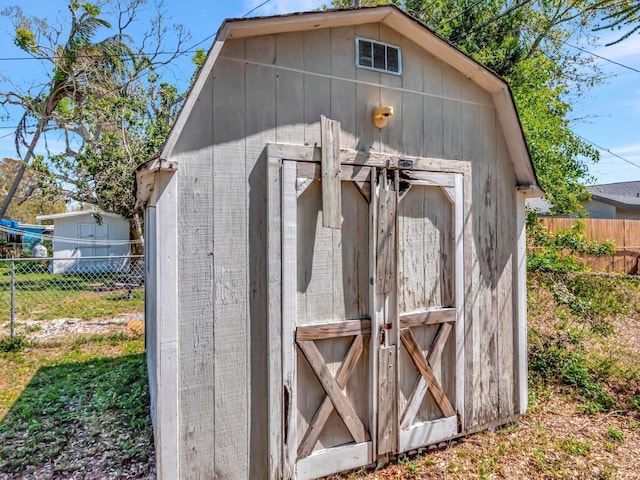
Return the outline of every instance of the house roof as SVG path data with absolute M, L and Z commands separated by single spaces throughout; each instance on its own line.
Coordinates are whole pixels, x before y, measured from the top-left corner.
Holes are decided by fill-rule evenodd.
M 640 209 L 640 181 L 633 181 L 629 182 L 622 182 L 589 186 L 586 188 L 592 196 L 593 200 L 623 208 L 636 209 Z
M 395 30 L 421 47 L 438 59 L 446 63 L 467 77 L 492 95 L 496 110 L 512 160 L 518 185 L 531 196 L 540 196 L 543 192 L 538 183 L 510 88 L 503 79 L 464 53 L 394 5 L 385 5 L 376 7 L 308 12 L 266 17 L 257 17 L 225 20 L 217 33 L 216 38 L 162 149 L 154 159 L 169 159 L 173 149 L 201 92 L 226 40 L 231 39 L 273 34 L 380 22 Z
M 55 214 L 43 215 L 36 216 L 36 220 L 39 222 L 45 220 L 54 220 L 64 218 L 83 216 L 97 214 L 104 217 L 118 218 L 125 219 L 122 216 L 114 213 L 106 212 L 91 210 L 81 210 L 79 211 L 67 212 Z

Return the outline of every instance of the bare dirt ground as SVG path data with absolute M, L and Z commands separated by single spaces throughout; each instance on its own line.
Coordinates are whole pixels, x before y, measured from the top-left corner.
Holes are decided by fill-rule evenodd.
M 78 318 L 61 318 L 50 320 L 30 320 L 17 322 L 15 329 L 15 334 L 23 337 L 29 341 L 39 343 L 75 335 L 109 335 L 119 333 L 127 333 L 130 328 L 143 328 L 144 314 L 138 313 L 127 313 L 114 318 L 106 318 L 90 320 L 85 320 Z M 10 327 L 8 321 L 0 325 L 0 331 L 8 331 Z

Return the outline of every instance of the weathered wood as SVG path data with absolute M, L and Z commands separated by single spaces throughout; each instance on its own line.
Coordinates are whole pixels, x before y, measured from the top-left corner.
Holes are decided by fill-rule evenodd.
M 434 171 L 469 174 L 471 170 L 471 162 L 439 158 L 415 157 L 407 155 L 396 155 L 374 152 L 365 152 L 346 149 L 340 149 L 340 161 L 342 165 L 359 165 L 380 168 L 394 169 Z M 269 157 L 310 162 L 321 162 L 321 149 L 317 147 L 278 143 L 271 143 L 267 145 Z
M 340 131 L 340 126 L 339 122 L 331 120 L 324 116 L 321 116 L 321 128 L 322 148 L 321 155 L 322 177 L 323 221 L 323 226 L 330 228 L 340 228 L 342 223 L 341 209 L 342 211 L 340 177 L 340 143 L 339 139 Z
M 267 359 L 269 366 L 268 410 L 269 414 L 268 458 L 270 479 L 274 479 L 282 477 L 282 464 L 284 456 L 282 435 L 284 422 L 283 411 L 282 344 L 282 263 L 281 190 L 281 159 L 267 157 L 267 207 L 268 216 L 266 230 L 267 284 Z
M 465 236 L 465 218 L 471 213 L 466 209 L 465 196 L 465 186 L 472 184 L 469 175 L 455 174 L 454 226 L 454 236 L 455 248 L 454 269 L 455 273 L 454 284 L 454 293 L 457 316 L 455 328 L 455 357 L 456 361 L 455 384 L 455 407 L 459 416 L 460 426 L 464 425 L 465 407 L 465 374 L 466 370 L 465 347 L 466 312 L 465 285 L 466 272 L 465 263 L 465 243 L 471 240 Z
M 498 418 L 506 418 L 512 415 L 518 409 L 516 405 L 514 353 L 516 333 L 516 318 L 514 306 L 515 297 L 514 292 L 514 260 L 517 255 L 516 219 L 517 221 L 516 189 L 508 187 L 516 183 L 514 172 L 508 166 L 509 156 L 501 134 L 498 134 L 499 139 L 497 147 L 497 170 L 502 175 L 496 175 L 497 190 L 496 201 L 496 229 L 500 236 L 500 240 L 496 241 L 496 277 L 495 288 L 496 292 L 497 362 L 495 366 L 497 370 L 498 390 Z M 499 242 L 504 242 L 503 246 L 498 246 Z
M 377 448 L 376 452 L 377 456 L 381 456 L 395 452 L 397 447 L 398 423 L 396 394 L 397 385 L 396 380 L 397 350 L 396 346 L 380 348 L 378 352 L 378 372 L 379 378 L 378 382 L 377 421 Z
M 302 458 L 308 456 L 312 451 L 330 415 L 334 408 L 329 396 L 325 395 L 324 399 L 313 417 L 307 430 L 298 448 L 298 458 Z M 356 334 L 350 346 L 346 356 L 343 362 L 340 366 L 335 377 L 339 387 L 344 390 L 354 370 L 356 365 L 362 354 L 364 347 L 364 343 L 363 336 Z
M 258 478 L 267 472 L 273 478 L 281 478 L 280 470 L 282 463 L 282 398 L 281 363 L 280 347 L 278 343 L 278 358 L 274 358 L 269 340 L 268 291 L 269 286 L 268 275 L 270 257 L 267 252 L 269 211 L 267 206 L 268 190 L 268 160 L 265 155 L 265 145 L 276 140 L 276 127 L 275 70 L 248 63 L 245 67 L 245 146 L 244 173 L 249 176 L 245 189 L 245 203 L 247 207 L 248 241 L 248 281 L 247 288 L 249 333 L 248 348 L 250 356 L 251 385 L 249 390 L 250 418 L 250 442 L 249 447 L 251 460 L 249 478 Z M 275 49 L 275 37 L 262 37 L 245 39 L 245 59 L 267 62 L 273 60 Z M 274 440 L 268 441 L 271 436 Z
M 414 424 L 411 428 L 400 432 L 399 437 L 399 451 L 404 452 L 414 449 L 419 446 L 431 445 L 444 439 L 450 439 L 458 435 L 458 419 L 454 416 Z
M 343 53 L 349 51 L 354 48 L 355 29 L 352 25 L 348 27 L 339 27 L 331 29 L 330 51 L 331 57 L 331 89 L 330 96 L 331 118 L 338 119 L 341 124 L 341 144 L 350 149 L 356 148 L 358 140 L 355 136 L 357 119 L 356 96 L 356 85 L 354 81 L 356 72 L 355 62 Z M 325 52 L 327 46 L 323 45 Z M 326 97 L 322 100 L 327 101 Z
M 444 109 L 442 67 L 441 62 L 425 51 L 423 51 L 421 62 L 423 73 L 423 91 L 431 95 L 425 95 L 422 100 L 422 106 L 424 114 L 423 137 L 422 148 L 420 154 L 422 156 L 440 158 L 445 158 L 444 151 L 444 140 L 443 125 Z
M 357 335 L 369 335 L 371 322 L 363 319 L 364 320 L 355 320 L 298 326 L 296 332 L 296 341 L 312 341 L 338 337 Z
M 173 283 L 161 279 L 177 278 L 178 265 L 177 200 L 177 176 L 173 173 L 159 172 L 157 189 L 166 193 L 148 211 L 149 222 L 147 231 L 156 244 L 152 247 L 148 237 L 149 244 L 146 259 L 149 263 L 148 267 L 154 269 L 154 273 L 151 277 L 156 284 L 146 284 L 155 296 L 153 304 L 154 316 L 154 326 L 147 330 L 155 330 L 155 342 L 149 342 L 147 348 L 155 350 L 149 353 L 150 366 L 149 370 L 154 373 L 156 382 L 150 382 L 150 389 L 155 391 L 155 399 L 162 399 L 155 413 L 156 435 L 162 437 L 164 441 L 158 450 L 158 468 L 169 476 L 173 475 L 178 476 L 179 468 L 179 392 L 178 388 L 179 368 L 178 358 L 179 338 L 178 325 L 172 320 L 177 317 L 178 305 L 175 293 L 177 286 Z M 146 299 L 145 311 L 148 304 Z
M 327 476 L 333 473 L 354 469 L 367 464 L 372 457 L 372 442 L 360 443 L 343 445 L 338 449 L 328 449 L 317 451 L 307 457 L 300 459 L 296 466 L 296 480 L 309 480 Z
M 286 416 L 284 420 L 287 430 L 285 434 L 288 441 L 285 446 L 284 455 L 285 471 L 293 471 L 297 457 L 297 448 L 296 443 L 297 433 L 296 410 L 298 390 L 296 383 L 297 377 L 295 335 L 297 311 L 297 297 L 293 293 L 297 288 L 297 278 L 296 274 L 298 258 L 297 249 L 297 197 L 295 188 L 296 170 L 295 162 L 283 161 L 282 170 L 282 218 L 282 292 L 282 356 L 283 384 L 289 404 L 284 405 Z
M 429 325 L 456 321 L 456 308 L 434 308 L 421 311 L 403 313 L 399 315 L 399 326 L 401 329 L 414 327 L 424 325 Z
M 355 181 L 354 180 L 354 184 L 358 190 L 367 202 L 368 203 L 370 203 L 371 199 L 371 194 L 372 186 L 370 181 L 364 180 L 361 181 L 359 180 Z
M 331 41 L 332 29 L 317 29 L 303 32 L 303 45 L 297 47 L 303 49 L 304 70 L 313 74 L 304 75 L 304 138 L 302 143 L 306 145 L 321 145 L 321 138 L 320 119 L 322 115 L 331 116 L 331 105 L 328 100 L 331 95 L 332 79 L 324 75 L 331 71 L 332 56 L 326 50 Z
M 454 187 L 454 177 L 448 173 L 430 172 L 407 170 L 401 170 L 401 177 L 405 180 L 416 185 L 432 186 L 449 187 Z
M 327 367 L 323 359 L 314 342 L 310 341 L 301 341 L 297 343 L 305 358 L 308 362 L 332 403 L 335 409 L 356 442 L 364 442 L 369 439 L 369 435 L 358 415 L 333 376 Z
M 400 428 L 404 430 L 408 429 L 413 423 L 418 412 L 423 399 L 429 387 L 428 383 L 422 375 L 420 375 L 411 393 L 401 419 Z M 427 357 L 427 361 L 433 372 L 440 369 L 442 353 L 446 342 L 452 329 L 451 324 L 445 323 L 439 328 L 438 333 L 431 346 Z
M 455 415 L 455 411 L 452 406 L 447 397 L 426 361 L 418 344 L 410 329 L 404 329 L 400 331 L 400 337 L 406 349 L 419 372 L 426 380 L 431 394 L 436 404 L 446 418 L 447 417 Z
M 380 188 L 378 201 L 377 244 L 376 262 L 377 268 L 376 280 L 378 293 L 387 293 L 392 290 L 395 258 L 395 235 L 396 229 L 395 224 L 397 196 L 395 191 Z
M 516 197 L 516 257 L 514 277 L 514 287 L 516 303 L 515 312 L 516 318 L 515 333 L 516 337 L 514 342 L 516 346 L 515 357 L 516 385 L 518 413 L 522 414 L 526 412 L 528 404 L 528 374 L 527 343 L 527 324 L 526 309 L 527 305 L 526 278 L 526 258 L 527 254 L 526 237 L 526 218 L 525 195 L 518 193 Z
M 351 181 L 363 183 L 369 181 L 371 167 L 344 165 L 340 167 L 339 178 L 343 181 Z M 320 164 L 300 161 L 297 164 L 297 178 L 312 179 L 320 180 L 322 177 L 322 170 Z

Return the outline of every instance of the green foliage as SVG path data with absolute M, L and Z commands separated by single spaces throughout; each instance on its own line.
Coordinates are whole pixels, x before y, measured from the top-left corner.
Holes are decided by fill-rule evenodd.
M 561 230 L 555 233 L 549 232 L 538 218 L 536 213 L 529 211 L 527 215 L 527 237 L 529 244 L 527 259 L 527 264 L 529 272 L 542 271 L 568 272 L 587 271 L 586 265 L 580 261 L 580 256 L 589 255 L 614 255 L 616 250 L 615 245 L 612 241 L 599 242 L 585 237 L 585 223 L 577 219 L 570 229 Z
M 582 440 L 578 440 L 574 438 L 567 438 L 561 440 L 559 445 L 561 449 L 572 455 L 587 456 L 590 452 L 590 448 L 588 444 Z
M 0 338 L 0 353 L 4 353 L 19 352 L 23 350 L 27 347 L 28 343 L 23 337 L 19 336 L 15 336 L 12 338 Z
M 589 370 L 582 341 L 562 333 L 557 333 L 553 335 L 546 335 L 537 330 L 533 329 L 529 333 L 529 366 L 534 382 L 558 381 L 567 386 L 575 388 L 583 398 L 582 410 L 586 413 L 596 413 L 615 409 L 617 405 L 614 399 L 605 389 L 602 384 L 595 380 Z
M 25 27 L 17 27 L 15 33 L 14 42 L 16 46 L 27 52 L 31 53 L 35 53 L 37 51 L 36 44 L 35 34 L 29 29 Z
M 602 23 L 598 24 L 594 30 L 606 30 L 604 29 L 619 30 L 628 26 L 629 30 L 616 40 L 606 46 L 618 43 L 628 38 L 633 34 L 640 31 L 640 2 L 637 0 L 603 0 L 611 9 L 609 14 L 603 16 Z
M 614 427 L 612 427 L 607 430 L 607 436 L 613 440 L 617 442 L 623 442 L 624 440 L 624 433 L 620 430 Z

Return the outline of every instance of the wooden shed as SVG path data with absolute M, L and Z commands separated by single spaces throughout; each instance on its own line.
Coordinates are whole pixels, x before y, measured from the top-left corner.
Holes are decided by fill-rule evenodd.
M 394 6 L 225 21 L 161 153 L 138 169 L 138 206 L 145 209 L 147 288 L 146 308 L 148 364 L 159 478 L 244 479 L 313 478 L 375 462 L 392 455 L 507 422 L 527 408 L 524 198 L 540 192 L 510 92 L 505 82 Z

